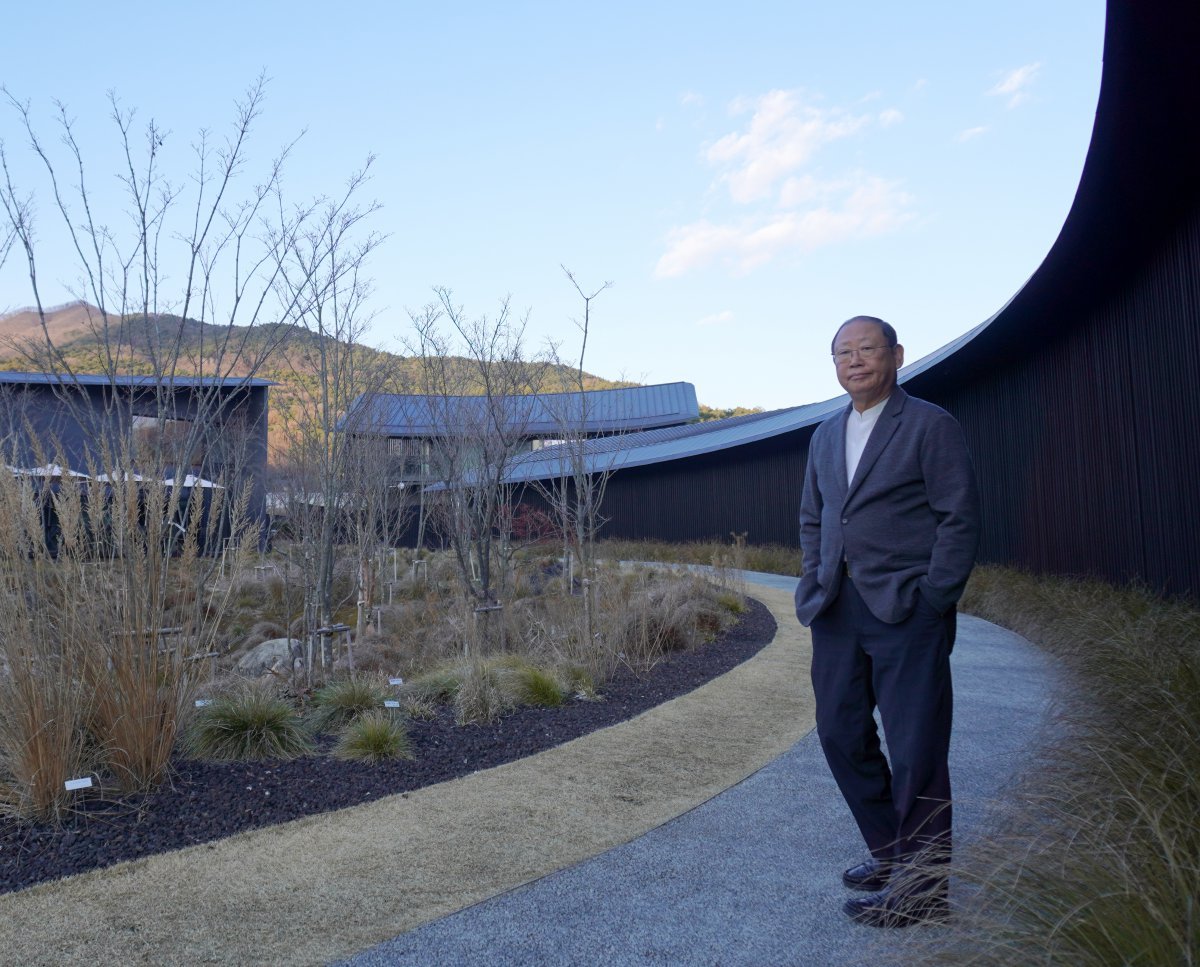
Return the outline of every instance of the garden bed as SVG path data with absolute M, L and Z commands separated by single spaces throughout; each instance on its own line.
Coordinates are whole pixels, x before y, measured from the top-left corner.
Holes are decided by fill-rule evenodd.
M 451 710 L 442 707 L 434 719 L 408 723 L 415 761 L 398 760 L 372 765 L 320 755 L 288 761 L 221 763 L 176 759 L 170 783 L 151 795 L 111 801 L 81 799 L 78 812 L 63 828 L 16 822 L 0 828 L 0 892 L 7 892 L 49 880 L 169 850 L 204 843 L 247 830 L 354 805 L 432 785 L 533 754 L 619 722 L 698 687 L 755 655 L 774 635 L 776 624 L 768 609 L 753 600 L 737 624 L 713 641 L 684 652 L 671 653 L 640 677 L 625 668 L 603 685 L 601 701 L 574 700 L 559 708 L 522 708 L 489 725 L 456 726 Z

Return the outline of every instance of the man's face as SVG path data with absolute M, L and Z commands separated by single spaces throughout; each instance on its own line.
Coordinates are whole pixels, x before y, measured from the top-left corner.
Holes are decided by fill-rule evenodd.
M 844 325 L 835 336 L 833 351 L 838 381 L 850 396 L 856 409 L 860 412 L 877 404 L 889 396 L 896 383 L 897 370 L 903 365 L 903 346 L 889 347 L 880 327 L 873 322 L 857 321 Z

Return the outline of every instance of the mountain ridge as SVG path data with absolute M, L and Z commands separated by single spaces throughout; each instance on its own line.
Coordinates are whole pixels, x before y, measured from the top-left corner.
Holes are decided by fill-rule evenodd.
M 317 363 L 323 337 L 300 326 L 282 323 L 249 327 L 216 325 L 167 313 L 106 314 L 84 302 L 73 302 L 39 311 L 26 307 L 0 315 L 0 370 L 54 371 L 62 368 L 63 361 L 77 372 L 146 375 L 169 371 L 183 376 L 256 376 L 279 384 L 272 392 L 268 435 L 273 456 L 283 454 L 288 438 L 287 425 L 319 382 Z M 415 392 L 420 383 L 420 359 L 354 343 L 341 355 L 353 365 L 370 372 L 389 371 L 388 387 L 375 389 L 384 392 Z M 474 362 L 464 357 L 446 357 L 453 382 L 467 392 L 481 392 Z M 568 391 L 576 385 L 577 371 L 569 365 L 551 365 L 546 373 L 551 391 Z M 633 381 L 608 379 L 584 372 L 584 389 L 592 390 L 644 385 Z M 701 420 L 759 411 L 740 407 L 722 410 L 701 405 Z M 47 335 L 54 350 L 55 364 L 47 348 Z

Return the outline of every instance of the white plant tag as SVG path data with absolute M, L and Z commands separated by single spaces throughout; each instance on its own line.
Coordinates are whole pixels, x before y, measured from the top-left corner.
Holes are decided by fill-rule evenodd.
M 384 700 L 384 708 L 400 708 L 400 703 L 396 700 Z
M 91 788 L 93 784 L 92 777 L 82 777 L 68 780 L 64 784 L 65 790 L 70 791 Z
M 199 699 L 195 701 L 195 707 L 199 708 L 208 706 L 212 704 L 212 699 Z
M 394 677 L 389 679 L 389 685 L 395 686 L 399 686 L 404 684 L 404 679 L 401 677 Z

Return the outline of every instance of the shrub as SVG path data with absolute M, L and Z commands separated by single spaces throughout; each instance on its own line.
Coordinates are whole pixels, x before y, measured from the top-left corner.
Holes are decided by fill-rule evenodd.
M 334 755 L 340 758 L 376 762 L 388 759 L 402 758 L 411 759 L 413 755 L 409 738 L 403 722 L 396 716 L 388 714 L 383 710 L 373 710 L 361 714 L 341 731 L 334 749 Z
M 311 729 L 315 732 L 330 732 L 345 727 L 365 712 L 381 708 L 385 700 L 391 697 L 391 693 L 378 681 L 353 676 L 331 682 L 316 691 L 313 696 L 313 708 L 308 720 Z
M 212 699 L 211 704 L 197 710 L 186 731 L 184 745 L 188 753 L 199 758 L 221 760 L 289 759 L 309 754 L 313 748 L 307 732 L 290 704 L 263 686 L 251 684 Z

